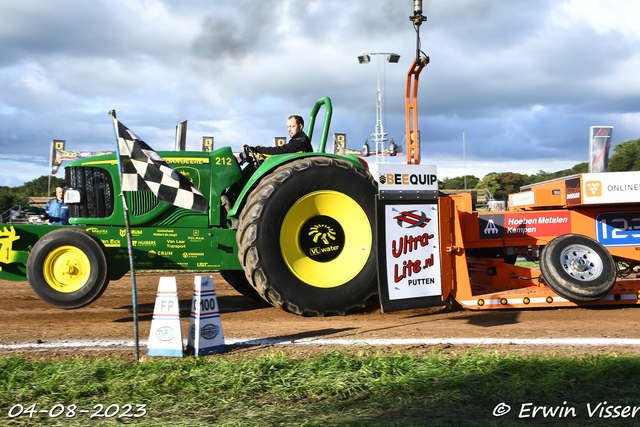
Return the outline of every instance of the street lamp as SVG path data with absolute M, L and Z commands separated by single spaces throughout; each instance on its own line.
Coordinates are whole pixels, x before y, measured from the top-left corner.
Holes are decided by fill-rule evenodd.
M 394 146 L 393 151 L 395 155 L 395 145 L 392 139 L 384 138 L 389 134 L 384 132 L 382 121 L 382 101 L 380 85 L 380 56 L 384 55 L 385 59 L 390 63 L 398 63 L 401 55 L 394 53 L 364 53 L 358 56 L 358 60 L 360 64 L 367 64 L 371 61 L 371 56 L 375 55 L 377 59 L 377 85 L 376 108 L 376 127 L 375 132 L 371 134 L 376 145 L 376 152 L 378 156 L 382 156 L 383 145 L 385 141 L 390 141 Z M 366 138 L 364 150 L 368 152 L 368 145 L 369 139 Z M 392 148 L 390 144 L 390 153 Z

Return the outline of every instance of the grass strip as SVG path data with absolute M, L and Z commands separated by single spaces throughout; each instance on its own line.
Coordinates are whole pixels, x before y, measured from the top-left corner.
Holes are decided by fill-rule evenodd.
M 0 424 L 5 425 L 134 425 L 299 426 L 380 426 L 523 425 L 627 425 L 637 425 L 640 420 L 640 387 L 635 380 L 640 369 L 640 359 L 632 355 L 600 354 L 528 356 L 476 350 L 457 355 L 439 353 L 415 354 L 404 352 L 382 354 L 373 347 L 354 351 L 336 350 L 302 358 L 277 350 L 256 357 L 242 356 L 235 357 L 215 356 L 178 359 L 153 358 L 140 363 L 109 359 L 32 360 L 18 356 L 0 357 Z M 123 408 L 127 404 L 145 404 L 147 413 L 142 417 L 117 418 L 124 410 L 110 407 L 115 416 L 90 419 L 90 414 L 75 413 L 75 418 L 66 418 L 66 412 L 54 418 L 47 412 L 8 417 L 34 404 L 36 410 L 67 409 L 71 405 L 94 412 L 96 405 Z M 504 411 L 507 406 L 512 410 L 498 417 L 493 411 Z

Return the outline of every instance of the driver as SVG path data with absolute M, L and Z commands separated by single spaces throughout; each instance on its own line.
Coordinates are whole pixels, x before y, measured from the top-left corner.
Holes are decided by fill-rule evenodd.
M 244 144 L 242 148 L 245 152 L 249 149 L 258 154 L 270 155 L 291 153 L 308 152 L 313 152 L 313 149 L 309 139 L 303 131 L 304 121 L 302 117 L 297 115 L 293 115 L 288 118 L 287 123 L 288 132 L 291 138 L 288 143 L 282 146 L 272 147 L 264 147 L 260 145 L 254 147 Z

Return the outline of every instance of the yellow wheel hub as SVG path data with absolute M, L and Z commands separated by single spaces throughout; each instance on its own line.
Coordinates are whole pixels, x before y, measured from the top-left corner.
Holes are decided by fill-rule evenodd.
M 294 274 L 302 281 L 314 287 L 329 288 L 340 286 L 354 278 L 362 269 L 369 258 L 372 247 L 372 235 L 370 223 L 363 209 L 350 197 L 337 191 L 318 191 L 305 196 L 295 203 L 284 218 L 280 234 L 280 245 L 285 262 Z
M 90 262 L 86 254 L 76 247 L 72 246 L 62 246 L 52 251 L 47 255 L 43 267 L 43 272 L 46 282 L 54 289 L 59 292 L 68 293 L 74 292 L 82 288 L 87 282 L 90 276 Z

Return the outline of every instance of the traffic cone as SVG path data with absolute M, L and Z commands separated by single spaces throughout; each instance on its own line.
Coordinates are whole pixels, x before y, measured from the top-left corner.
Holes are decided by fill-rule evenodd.
M 196 276 L 194 283 L 194 290 L 187 344 L 187 354 L 192 354 L 197 356 L 201 356 L 213 353 L 220 353 L 226 351 L 218 306 L 213 283 L 211 276 Z
M 177 286 L 175 277 L 161 277 L 160 280 L 153 314 L 147 351 L 147 356 L 160 356 L 183 357 L 183 346 L 179 310 L 179 303 L 177 291 Z

